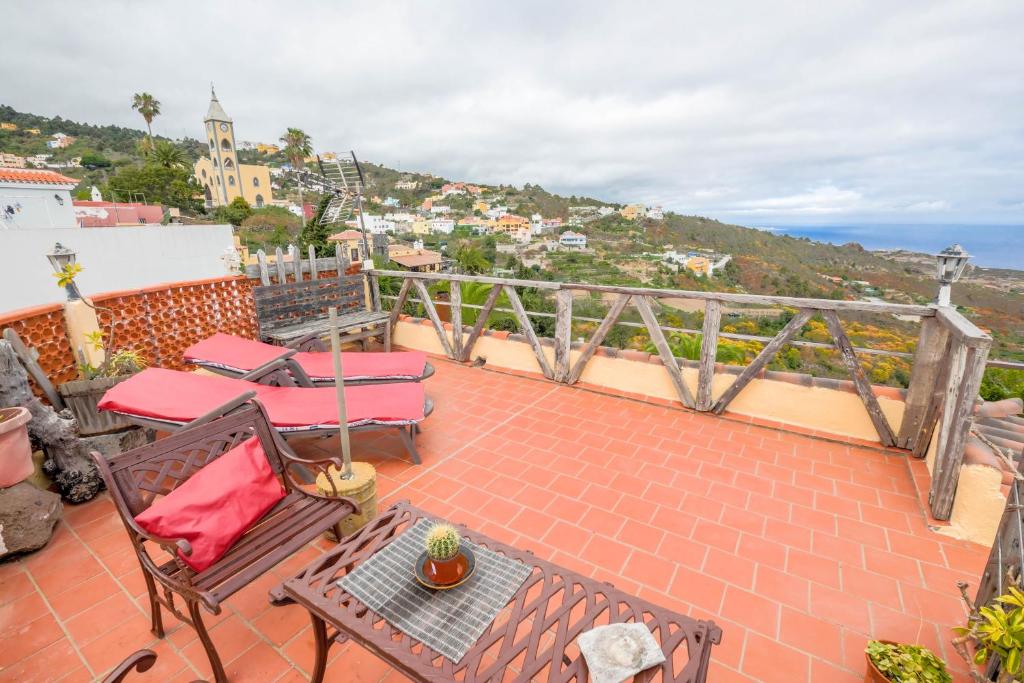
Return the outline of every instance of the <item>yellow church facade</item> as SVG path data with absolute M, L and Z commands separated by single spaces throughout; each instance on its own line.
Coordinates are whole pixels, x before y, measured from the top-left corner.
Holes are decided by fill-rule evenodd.
M 239 164 L 233 124 L 211 89 L 211 102 L 204 123 L 210 156 L 200 158 L 194 165 L 195 176 L 202 187 L 207 208 L 226 206 L 237 197 L 243 197 L 252 207 L 259 208 L 270 205 L 273 201 L 270 171 L 265 165 Z

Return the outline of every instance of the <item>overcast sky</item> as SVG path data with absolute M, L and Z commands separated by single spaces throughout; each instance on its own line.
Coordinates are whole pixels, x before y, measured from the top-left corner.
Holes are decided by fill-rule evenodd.
M 0 102 L 20 110 L 90 122 L 143 126 L 130 107 L 132 92 L 148 90 L 163 103 L 153 129 L 162 135 L 200 137 L 212 79 L 241 140 L 273 142 L 291 125 L 308 131 L 318 151 L 353 149 L 363 158 L 408 170 L 428 171 L 456 179 L 495 183 L 536 183 L 560 193 L 639 202 L 749 225 L 871 222 L 1024 223 L 1024 2 L 1017 0 L 762 2 L 396 2 L 50 2 L 3 2 L 4 35 L 0 44 Z

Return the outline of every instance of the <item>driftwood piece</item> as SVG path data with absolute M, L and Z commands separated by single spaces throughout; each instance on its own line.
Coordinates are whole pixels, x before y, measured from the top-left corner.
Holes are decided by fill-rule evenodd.
M 813 315 L 813 311 L 807 310 L 800 310 L 775 337 L 771 340 L 723 393 L 715 403 L 711 411 L 717 414 L 721 414 L 729 404 L 746 386 L 774 357 L 782 347 L 798 334 L 801 329 Z
M 698 410 L 707 411 L 712 407 L 712 389 L 722 311 L 722 307 L 719 301 L 711 299 L 706 302 L 703 326 L 696 406 Z
M 556 321 L 554 341 L 554 359 L 555 363 L 554 378 L 556 382 L 565 382 L 569 374 L 570 364 L 571 334 L 573 299 L 571 290 L 559 290 L 555 293 L 556 315 Z
M 521 330 L 531 347 L 537 359 L 543 375 L 548 379 L 553 379 L 554 374 L 526 311 L 513 286 L 505 285 L 504 290 L 511 304 Z
M 574 365 L 566 380 L 567 384 L 573 384 L 578 381 L 586 365 L 593 356 L 615 324 L 632 297 L 628 294 L 620 294 L 611 306 Z
M 500 286 L 494 285 L 490 290 L 482 308 L 478 310 L 476 320 L 470 333 L 465 342 L 460 360 L 463 361 L 468 361 L 473 348 L 477 340 L 481 334 L 486 324 L 488 318 L 495 307 L 502 290 Z
M 14 330 L 6 327 L 3 332 L 3 338 L 10 343 L 21 364 L 54 408 L 59 411 L 64 409 L 64 403 L 63 399 L 37 361 L 38 355 L 34 350 L 28 348 Z
M 850 373 L 855 388 L 863 403 L 883 445 L 888 446 L 895 446 L 895 436 L 889 423 L 881 409 L 878 401 L 872 390 L 871 384 L 857 358 L 850 341 L 842 327 L 837 314 L 833 311 L 823 311 L 824 320 Z
M 58 486 L 64 499 L 72 503 L 80 503 L 92 499 L 98 492 L 103 482 L 89 456 L 88 450 L 78 437 L 77 421 L 67 413 L 59 413 L 32 394 L 26 372 L 20 363 L 10 343 L 6 341 L 0 341 L 0 407 L 24 406 L 31 412 L 32 418 L 28 425 L 29 434 L 33 441 L 41 445 L 47 454 L 46 468 L 51 477 Z
M 425 284 L 422 280 L 414 279 L 413 282 L 422 305 L 436 332 L 440 342 L 446 354 L 450 358 L 455 358 L 449 339 Z
M 635 296 L 634 302 L 648 330 L 652 341 L 656 348 L 664 366 L 668 372 L 678 395 L 684 406 L 692 409 L 696 407 L 694 398 L 682 375 L 679 365 L 670 348 L 658 321 L 651 307 L 649 298 L 644 296 Z
M 256 254 L 261 284 L 265 286 L 271 284 L 271 281 L 269 272 L 269 268 L 265 251 L 263 249 L 259 249 Z

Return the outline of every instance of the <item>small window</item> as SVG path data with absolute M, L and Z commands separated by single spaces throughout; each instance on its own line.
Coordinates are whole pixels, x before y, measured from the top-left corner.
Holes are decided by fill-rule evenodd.
M 262 208 L 264 205 L 264 200 L 262 195 L 258 194 L 257 194 L 255 198 L 255 206 L 258 208 Z
M 259 179 L 255 177 L 253 179 L 253 186 L 255 187 L 259 187 L 260 185 Z
M 218 162 L 216 158 L 213 158 L 212 162 L 214 167 L 218 167 Z
M 64 200 L 59 194 L 55 194 L 54 197 L 58 204 L 58 205 L 63 206 L 64 204 Z
M 216 148 L 216 146 L 214 140 L 211 138 L 209 142 L 209 145 L 211 150 L 215 150 Z
M 207 176 L 206 170 L 202 168 L 201 173 L 201 177 L 205 179 Z
M 234 176 L 228 176 L 228 183 L 230 186 L 234 186 L 236 184 Z
M 221 183 L 220 177 L 217 177 L 216 180 L 218 186 L 222 184 Z
M 235 166 L 234 165 L 233 161 L 229 158 L 224 161 L 224 167 L 227 168 L 232 168 Z
M 221 149 L 223 150 L 230 151 L 231 147 L 230 143 L 227 138 L 223 138 L 221 142 Z

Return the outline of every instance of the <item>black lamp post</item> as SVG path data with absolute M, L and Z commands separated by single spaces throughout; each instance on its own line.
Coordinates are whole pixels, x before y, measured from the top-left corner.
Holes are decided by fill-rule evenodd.
M 940 306 L 950 306 L 951 285 L 961 277 L 965 269 L 970 256 L 958 243 L 944 249 L 935 256 L 937 263 L 937 275 L 940 285 L 936 303 Z
M 51 252 L 46 255 L 56 274 L 62 274 L 66 266 L 75 264 L 77 255 L 75 251 L 64 246 L 57 242 Z M 72 301 L 81 299 L 81 294 L 76 284 L 72 281 L 65 285 L 68 300 Z

